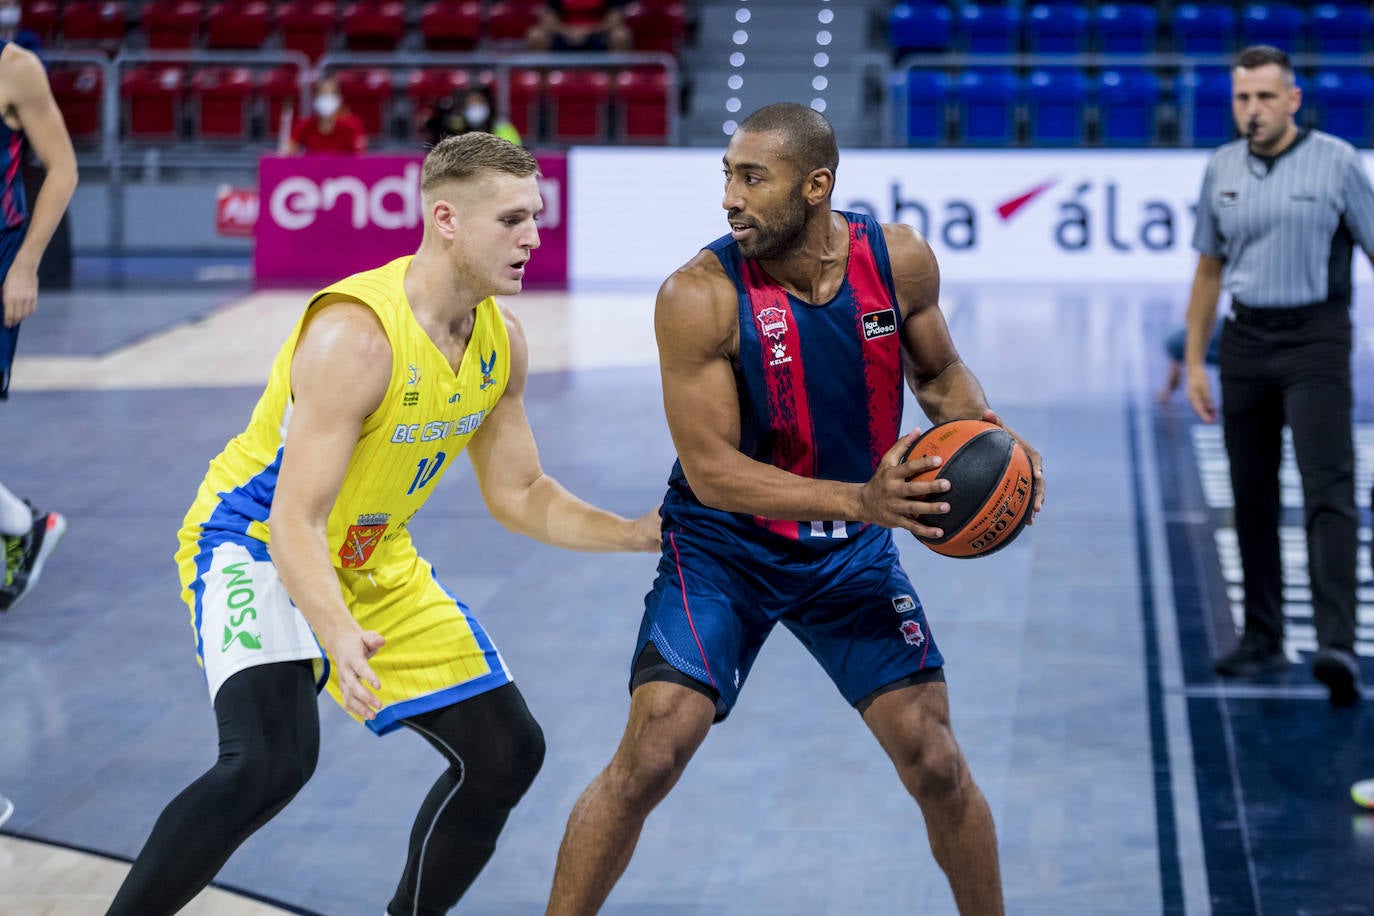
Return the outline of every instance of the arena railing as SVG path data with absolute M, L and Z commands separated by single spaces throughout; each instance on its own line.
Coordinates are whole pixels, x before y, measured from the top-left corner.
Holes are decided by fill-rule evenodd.
M 1186 148 L 1194 147 L 1193 126 L 1195 75 L 1198 69 L 1230 68 L 1235 62 L 1235 54 L 1200 55 L 1169 53 L 1127 54 L 1082 53 L 1078 54 L 1037 54 L 1023 53 L 999 55 L 951 52 L 932 54 L 912 54 L 901 57 L 891 70 L 890 115 L 884 119 L 884 146 L 907 146 L 905 126 L 909 110 L 907 74 L 914 69 L 940 70 L 949 73 L 974 68 L 1008 68 L 1023 69 L 1070 67 L 1099 69 L 1126 68 L 1146 68 L 1158 71 L 1172 71 L 1178 80 L 1178 136 L 1176 146 Z M 1374 68 L 1374 54 L 1329 54 L 1297 53 L 1289 57 L 1295 69 Z

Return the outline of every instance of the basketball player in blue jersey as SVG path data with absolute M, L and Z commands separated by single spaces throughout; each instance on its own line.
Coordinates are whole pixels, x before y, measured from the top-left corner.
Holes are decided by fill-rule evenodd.
M 205 887 L 238 845 L 285 806 L 314 771 L 319 751 L 317 692 L 321 689 L 379 736 L 407 728 L 435 747 L 447 764 L 419 807 L 402 876 L 386 911 L 393 916 L 438 916 L 454 906 L 491 856 L 503 824 L 542 766 L 544 739 L 499 651 L 470 610 L 450 593 L 410 539 L 408 524 L 465 449 L 488 509 L 507 528 L 551 545 L 586 551 L 654 551 L 660 538 L 657 509 L 633 521 L 584 503 L 543 472 L 523 403 L 529 352 L 519 321 L 493 297 L 519 294 L 531 252 L 540 244 L 535 220 L 541 209 L 536 160 L 528 152 L 490 134 L 474 132 L 445 139 L 429 152 L 420 171 L 425 224 L 418 253 L 337 282 L 314 296 L 274 362 L 266 388 L 245 429 L 212 462 L 181 531 L 178 564 L 219 729 L 219 760 L 166 806 L 109 911 L 120 916 L 159 916 L 176 912 Z
M 930 247 L 912 229 L 830 209 L 838 152 L 832 128 L 820 114 L 797 104 L 761 108 L 738 127 L 725 154 L 725 208 L 731 231 L 669 277 L 658 293 L 656 323 L 667 419 L 678 454 L 663 506 L 662 554 L 632 662 L 630 722 L 612 761 L 577 801 L 560 850 L 548 910 L 551 916 L 595 914 L 628 863 L 648 812 L 670 791 L 711 726 L 729 714 L 762 644 L 779 621 L 803 642 L 876 737 L 924 814 L 931 846 L 963 914 L 1001 914 L 1003 905 L 994 823 L 951 730 L 941 658 L 910 580 L 900 567 L 890 528 L 936 538 L 942 531 L 916 521 L 921 514 L 946 512 L 945 484 L 907 481 L 939 460 L 899 463 L 917 433 L 899 437 L 903 375 L 932 422 L 974 417 L 1000 422 L 953 346 L 938 303 L 939 271 Z M 1045 499 L 1040 455 L 1027 446 L 1036 482 L 1035 512 Z
M 3 277 L 3 321 L 0 325 L 0 400 L 6 399 L 20 323 L 36 309 L 39 263 L 77 185 L 77 166 L 71 142 L 41 63 L 34 54 L 10 41 L 0 41 L 0 273 Z M 59 513 L 36 511 L 0 483 L 0 544 L 3 548 L 4 569 L 0 579 L 0 612 L 14 607 L 34 589 L 45 562 L 65 531 L 66 523 Z M 46 171 L 31 212 L 27 210 L 22 177 L 22 162 L 26 146 L 31 146 Z M 4 441 L 19 441 L 19 435 L 9 434 Z

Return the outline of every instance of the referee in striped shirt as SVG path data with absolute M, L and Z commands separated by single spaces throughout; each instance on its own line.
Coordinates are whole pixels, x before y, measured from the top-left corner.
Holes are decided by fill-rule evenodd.
M 1333 705 L 1351 705 L 1360 699 L 1359 669 L 1355 655 L 1357 511 L 1355 506 L 1351 354 L 1351 273 L 1353 246 L 1374 252 L 1374 191 L 1358 153 L 1349 143 L 1322 132 L 1299 129 L 1294 120 L 1302 100 L 1287 56 L 1275 47 L 1253 46 L 1241 52 L 1232 71 L 1232 113 L 1243 137 L 1219 148 L 1209 162 L 1202 185 L 1193 244 L 1199 255 L 1188 311 L 1187 391 L 1195 411 L 1206 422 L 1218 418 L 1204 361 L 1222 287 L 1232 296 L 1231 315 L 1224 325 L 1220 346 L 1221 416 L 1234 496 L 1234 517 L 1244 578 L 1245 629 L 1236 648 L 1213 663 L 1221 675 L 1247 676 L 1284 669 L 1279 478 L 1282 428 L 1289 424 L 1302 483 L 1310 581 L 1318 650 L 1313 660 L 1313 675 L 1328 687 Z

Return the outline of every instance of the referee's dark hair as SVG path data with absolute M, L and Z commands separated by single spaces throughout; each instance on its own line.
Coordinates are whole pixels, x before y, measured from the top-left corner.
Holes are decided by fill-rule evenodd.
M 1234 68 L 1250 70 L 1270 64 L 1277 65 L 1284 75 L 1287 83 L 1291 86 L 1295 83 L 1293 70 L 1290 59 L 1285 52 L 1273 46 L 1267 45 L 1255 45 L 1244 48 L 1235 60 Z

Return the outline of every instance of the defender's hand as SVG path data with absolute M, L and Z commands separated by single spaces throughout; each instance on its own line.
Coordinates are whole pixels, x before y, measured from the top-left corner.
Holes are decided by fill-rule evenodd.
M 333 640 L 325 647 L 336 670 L 336 675 L 346 711 L 365 720 L 375 720 L 375 712 L 381 708 L 381 701 L 373 691 L 381 689 L 380 681 L 367 662 L 385 643 L 385 639 L 376 632 L 357 629 Z
M 656 508 L 631 522 L 631 535 L 628 550 L 655 553 L 660 550 L 661 542 L 661 523 L 660 509 Z

